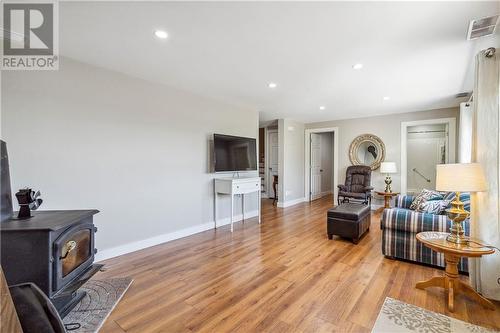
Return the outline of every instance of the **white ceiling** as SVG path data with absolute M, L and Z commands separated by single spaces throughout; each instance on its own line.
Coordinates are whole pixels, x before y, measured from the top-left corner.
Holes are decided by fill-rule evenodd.
M 457 93 L 472 90 L 473 56 L 482 48 L 499 45 L 499 34 L 476 41 L 466 41 L 468 21 L 500 13 L 500 1 L 491 2 L 253 2 L 60 2 L 60 50 L 62 55 L 145 79 L 165 84 L 237 105 L 259 110 L 262 121 L 279 118 L 289 118 L 307 122 L 431 109 L 458 105 Z M 168 40 L 158 40 L 153 33 L 158 27 L 169 32 Z M 364 68 L 358 71 L 351 69 L 354 63 L 364 63 Z M 277 89 L 267 88 L 270 81 L 278 83 Z M 319 105 L 326 105 L 326 110 L 320 112 Z M 390 96 L 390 101 L 384 101 L 383 96 Z

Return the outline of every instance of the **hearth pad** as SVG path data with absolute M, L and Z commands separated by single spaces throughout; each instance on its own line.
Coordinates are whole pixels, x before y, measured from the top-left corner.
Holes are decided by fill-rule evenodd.
M 124 278 L 100 279 L 92 279 L 85 283 L 79 290 L 87 292 L 87 294 L 63 320 L 64 324 L 69 324 L 76 323 L 81 325 L 80 328 L 70 331 L 77 333 L 89 333 L 98 332 L 107 318 L 125 293 L 133 281 L 130 277 Z

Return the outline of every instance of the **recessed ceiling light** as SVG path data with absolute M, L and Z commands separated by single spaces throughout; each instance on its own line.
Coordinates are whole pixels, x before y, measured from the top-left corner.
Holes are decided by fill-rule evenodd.
M 155 30 L 155 32 L 154 33 L 157 38 L 164 39 L 168 38 L 168 33 L 166 31 L 160 30 Z
M 359 63 L 356 64 L 351 67 L 356 70 L 359 70 L 363 68 L 363 64 Z
M 326 109 L 326 107 L 325 106 L 321 106 L 318 108 L 322 111 Z
M 382 100 L 386 101 L 390 100 L 390 97 L 388 96 L 386 96 L 382 98 L 384 99 Z
M 268 85 L 269 88 L 276 88 L 277 86 L 277 84 L 273 82 L 270 82 Z

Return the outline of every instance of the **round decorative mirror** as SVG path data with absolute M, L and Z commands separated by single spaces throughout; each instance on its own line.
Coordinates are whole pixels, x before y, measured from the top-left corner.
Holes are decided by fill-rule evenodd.
M 385 158 L 385 146 L 381 139 L 375 135 L 369 134 L 364 134 L 355 138 L 352 142 L 350 146 L 349 152 L 349 156 L 350 160 L 353 165 L 365 165 L 370 166 L 372 170 L 378 169 L 381 163 Z

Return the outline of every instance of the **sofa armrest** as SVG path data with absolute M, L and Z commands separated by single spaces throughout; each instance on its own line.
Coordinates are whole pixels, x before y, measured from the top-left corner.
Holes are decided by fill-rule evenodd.
M 415 197 L 416 196 L 406 195 L 398 195 L 395 200 L 395 207 L 409 209 Z
M 381 229 L 390 229 L 402 231 L 410 233 L 416 233 L 426 231 L 449 232 L 451 225 L 451 220 L 445 215 L 437 215 L 428 213 L 424 213 L 402 208 L 392 208 L 384 210 L 381 219 Z M 470 232 L 469 219 L 466 219 L 463 223 L 465 234 L 469 236 Z

